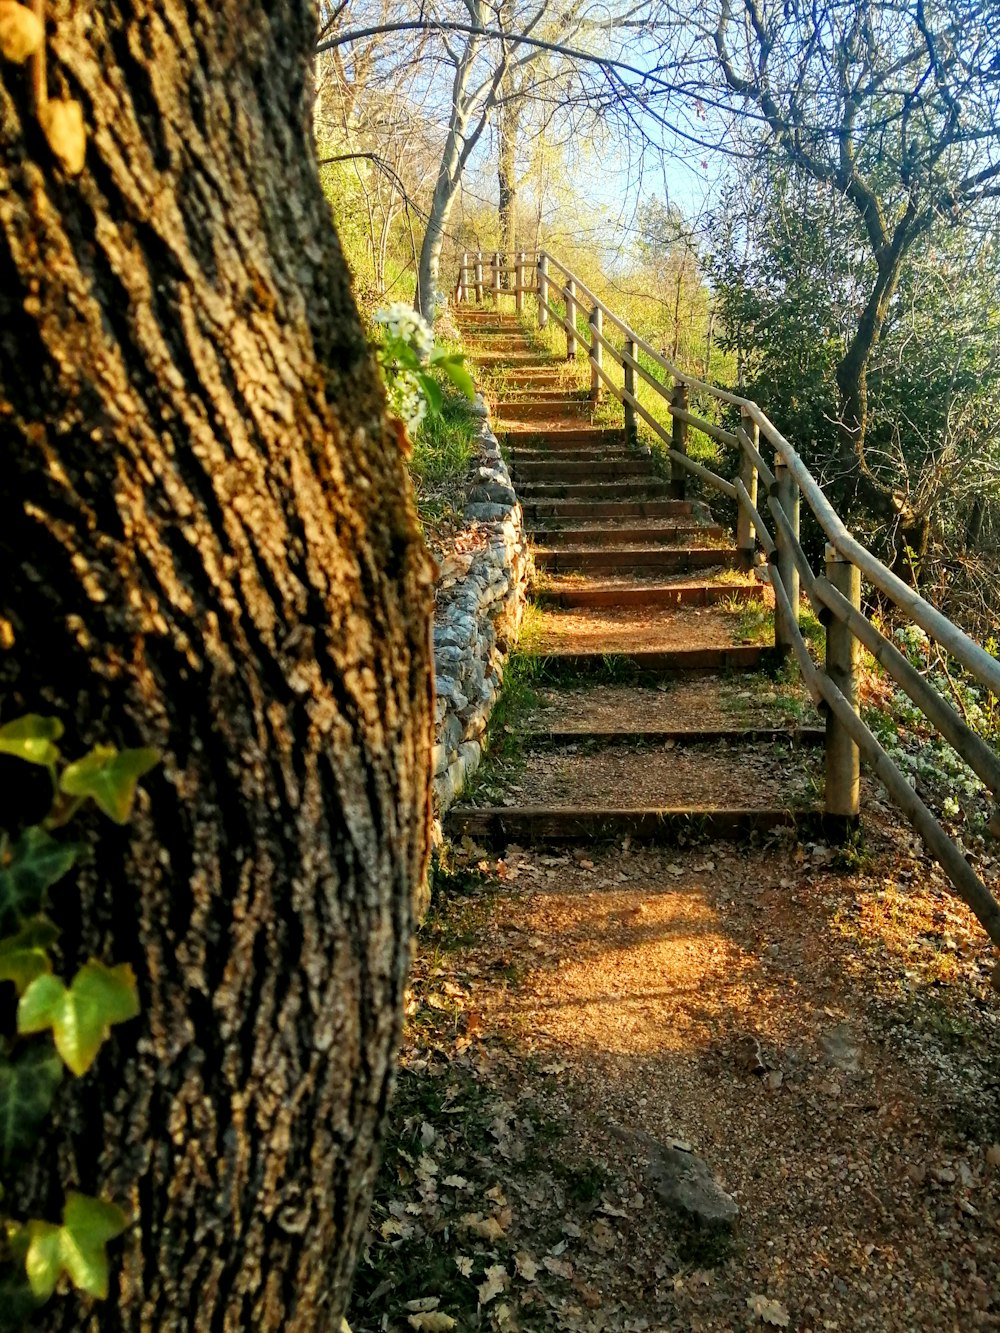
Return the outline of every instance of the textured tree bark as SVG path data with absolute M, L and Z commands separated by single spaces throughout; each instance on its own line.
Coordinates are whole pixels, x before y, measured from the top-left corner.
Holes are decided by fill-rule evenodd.
M 53 160 L 33 115 L 26 71 L 0 64 L 0 702 L 5 718 L 27 708 L 58 713 L 67 723 L 67 753 L 99 740 L 160 746 L 165 755 L 128 829 L 99 825 L 96 858 L 60 898 L 66 972 L 89 953 L 136 967 L 143 1017 L 117 1030 L 91 1075 L 63 1086 L 52 1144 L 19 1180 L 17 1204 L 57 1218 L 64 1186 L 109 1196 L 131 1210 L 135 1225 L 116 1246 L 112 1298 L 88 1311 L 74 1295 L 50 1303 L 37 1326 L 97 1330 L 338 1330 L 365 1220 L 398 1029 L 414 892 L 426 869 L 431 696 L 428 634 L 432 571 L 413 512 L 398 435 L 386 413 L 318 178 L 311 144 L 309 63 L 316 18 L 308 1 L 49 0 L 49 89 L 81 100 L 90 140 L 83 176 L 68 179 Z
M 509 256 L 517 250 L 517 149 L 523 103 L 508 87 L 497 118 L 498 150 L 498 216 L 501 250 Z

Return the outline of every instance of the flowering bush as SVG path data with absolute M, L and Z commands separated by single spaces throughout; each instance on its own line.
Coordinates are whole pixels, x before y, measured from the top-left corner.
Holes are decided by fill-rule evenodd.
M 440 412 L 443 393 L 434 372 L 443 375 L 469 398 L 474 397 L 474 386 L 461 355 L 437 346 L 431 328 L 418 312 L 404 302 L 397 302 L 375 313 L 374 320 L 383 330 L 382 341 L 376 352 L 392 409 L 406 424 L 411 435 L 416 433 L 428 412 Z

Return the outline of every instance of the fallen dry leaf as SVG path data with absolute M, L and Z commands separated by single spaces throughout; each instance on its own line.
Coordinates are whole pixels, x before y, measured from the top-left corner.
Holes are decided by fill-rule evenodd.
M 527 1251 L 519 1251 L 515 1256 L 515 1267 L 519 1276 L 526 1281 L 533 1281 L 539 1270 L 539 1266 L 532 1256 Z
M 409 1326 L 422 1333 L 444 1333 L 456 1327 L 456 1320 L 442 1312 L 434 1312 L 408 1315 Z
M 747 1298 L 747 1306 L 753 1314 L 757 1316 L 765 1323 L 782 1328 L 789 1327 L 790 1317 L 788 1312 L 780 1302 L 768 1298 L 762 1295 L 756 1294 Z
M 509 1280 L 509 1276 L 504 1265 L 497 1264 L 491 1266 L 485 1270 L 485 1280 L 477 1289 L 480 1303 L 484 1305 L 506 1290 Z

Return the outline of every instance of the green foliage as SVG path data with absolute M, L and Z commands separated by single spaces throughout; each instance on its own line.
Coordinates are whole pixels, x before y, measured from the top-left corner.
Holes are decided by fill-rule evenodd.
M 82 849 L 82 844 L 56 841 L 42 826 L 28 826 L 14 843 L 10 843 L 6 833 L 0 832 L 0 932 L 5 933 L 14 929 L 38 911 L 47 890 L 64 876 L 74 864 Z
M 935 537 L 943 546 L 961 544 L 972 497 L 1000 505 L 1000 362 L 996 354 L 1000 317 L 1000 288 L 994 259 L 995 215 L 958 220 L 946 218 L 914 242 L 867 366 L 866 465 L 879 484 L 903 494 L 914 511 L 935 524 Z M 836 380 L 876 280 L 876 264 L 854 205 L 836 190 L 789 170 L 774 169 L 763 182 L 733 185 L 747 194 L 743 207 L 726 206 L 712 222 L 713 245 L 708 265 L 722 327 L 721 344 L 736 359 L 735 387 L 758 401 L 840 503 L 852 503 L 849 485 L 837 489 L 844 472 L 838 428 L 841 394 Z M 858 509 L 855 519 L 871 542 L 881 520 Z
M 69 985 L 55 973 L 52 953 L 61 933 L 48 915 L 50 890 L 68 874 L 85 849 L 83 843 L 54 836 L 88 801 L 118 825 L 128 821 L 140 779 L 159 762 L 159 753 L 151 749 L 118 750 L 115 746 L 98 745 L 80 759 L 64 764 L 57 744 L 64 731 L 59 719 L 29 714 L 0 726 L 0 753 L 49 770 L 53 794 L 51 808 L 41 821 L 24 828 L 15 836 L 0 830 L 0 987 L 11 986 L 17 997 L 15 1031 L 0 1029 L 0 1171 L 7 1178 L 34 1148 L 66 1068 L 79 1077 L 92 1066 L 113 1025 L 132 1019 L 140 1012 L 135 978 L 129 965 L 108 966 L 92 958 L 78 970 Z M 108 1294 L 108 1243 L 124 1231 L 128 1219 L 113 1203 L 75 1193 L 67 1194 L 61 1225 L 40 1219 L 21 1220 L 0 1216 L 0 1328 L 19 1328 L 37 1306 L 50 1298 L 63 1278 L 85 1294 L 101 1299 Z
M 134 975 L 127 964 L 110 969 L 92 960 L 79 970 L 68 989 L 60 978 L 49 974 L 37 976 L 23 993 L 18 1008 L 18 1032 L 26 1036 L 52 1029 L 57 1051 L 73 1073 L 79 1076 L 89 1069 L 113 1025 L 138 1016 L 139 1008 Z
M 130 815 L 138 781 L 159 762 L 159 753 L 151 749 L 138 749 L 119 752 L 114 747 L 97 745 L 86 757 L 67 766 L 60 779 L 60 790 L 68 795 L 81 798 L 91 797 L 103 813 L 118 824 L 126 823 Z
M 30 1150 L 36 1141 L 39 1130 L 50 1108 L 57 1088 L 62 1078 L 63 1065 L 54 1049 L 45 1043 L 30 1043 L 15 1058 L 0 1060 L 0 1167 L 6 1172 L 17 1154 Z
M 442 377 L 470 399 L 474 396 L 475 388 L 462 356 L 435 343 L 433 332 L 420 315 L 402 301 L 378 312 L 374 321 L 383 328 L 382 340 L 376 351 L 392 409 L 407 425 L 412 435 L 416 433 L 428 412 L 435 416 L 441 412 L 443 396 L 438 377 Z
M 61 1275 L 65 1273 L 76 1288 L 98 1299 L 107 1298 L 109 1269 L 106 1245 L 125 1231 L 127 1219 L 121 1210 L 114 1205 L 72 1192 L 67 1195 L 61 1226 L 36 1220 L 27 1225 L 29 1243 L 26 1258 L 26 1269 L 32 1290 L 38 1301 L 45 1301 L 51 1296 Z

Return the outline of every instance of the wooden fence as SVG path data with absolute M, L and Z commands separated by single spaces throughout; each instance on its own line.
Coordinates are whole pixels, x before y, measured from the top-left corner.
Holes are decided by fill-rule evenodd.
M 537 323 L 544 328 L 551 319 L 565 330 L 567 358 L 575 358 L 581 345 L 587 349 L 591 370 L 591 394 L 596 403 L 606 388 L 622 405 L 626 435 L 634 440 L 639 417 L 664 441 L 676 483 L 690 473 L 737 503 L 737 545 L 749 567 L 759 544 L 767 558 L 776 606 L 776 647 L 794 654 L 811 695 L 826 716 L 825 801 L 827 814 L 850 825 L 859 816 L 861 755 L 912 824 L 995 944 L 1000 948 L 1000 903 L 859 715 L 858 668 L 862 644 L 989 789 L 994 799 L 1000 798 L 1000 757 L 862 611 L 862 578 L 958 662 L 976 682 L 1000 697 L 1000 663 L 902 580 L 853 537 L 796 451 L 757 404 L 682 372 L 602 303 L 571 270 L 545 251 L 534 254 L 464 254 L 455 295 L 460 302 L 513 293 L 517 311 L 523 310 L 525 292 L 537 295 Z M 739 465 L 731 481 L 688 457 L 686 436 L 690 426 L 737 450 Z M 814 570 L 799 540 L 799 514 L 803 498 L 826 538 L 824 568 Z M 814 662 L 799 627 L 802 589 L 826 628 L 825 662 Z M 691 391 L 727 406 L 740 420 L 735 430 L 726 429 L 691 412 Z M 672 421 L 669 430 L 638 401 L 637 376 L 665 401 Z M 640 364 L 640 353 L 655 370 Z

